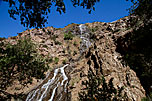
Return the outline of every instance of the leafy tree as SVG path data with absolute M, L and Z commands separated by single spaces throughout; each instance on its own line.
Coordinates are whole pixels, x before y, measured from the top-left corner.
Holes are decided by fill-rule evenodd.
M 50 13 L 51 9 L 51 6 L 54 5 L 56 6 L 56 11 L 57 11 L 61 14 L 66 12 L 65 4 L 63 0 L 2 0 L 9 3 L 9 7 L 10 9 L 8 11 L 10 15 L 11 18 L 16 19 L 15 16 L 16 15 L 20 17 L 21 24 L 23 24 L 25 28 L 26 27 L 41 27 L 45 26 L 45 23 L 47 23 L 48 13 Z M 74 7 L 79 6 L 80 6 L 84 8 L 89 9 L 89 13 L 91 13 L 92 10 L 95 10 L 94 6 L 96 2 L 98 2 L 101 0 L 71 0 L 72 3 Z
M 46 64 L 44 59 L 37 53 L 35 45 L 29 38 L 25 38 L 25 39 L 18 40 L 16 44 L 12 44 L 8 43 L 8 44 L 1 42 L 0 43 L 1 44 L 0 49 L 0 88 L 3 89 L 7 88 L 7 86 L 11 85 L 14 80 L 16 80 L 20 81 L 21 84 L 24 84 L 31 83 L 32 77 L 41 78 L 42 78 L 45 76 L 44 73 L 48 68 L 48 66 Z
M 123 38 L 120 37 L 117 41 L 119 46 L 117 46 L 117 49 L 123 56 L 124 61 L 135 71 L 140 80 L 142 85 L 146 91 L 147 95 L 148 93 L 149 95 L 152 90 L 150 87 L 151 87 L 152 83 L 150 80 L 152 77 L 152 45 L 151 47 L 152 41 L 151 39 L 152 35 L 152 15 L 152 0 L 128 0 L 126 1 L 130 1 L 134 4 L 133 5 L 129 10 L 131 15 L 128 24 L 133 30 L 134 31 L 130 32 Z
M 130 14 L 134 14 L 144 17 L 145 16 L 149 18 L 150 16 L 151 18 L 152 10 L 152 1 L 150 0 L 129 0 L 133 3 L 133 7 L 132 5 L 130 9 L 129 8 Z
M 113 81 L 113 78 L 110 79 L 108 83 L 107 84 L 103 75 L 102 78 L 99 76 L 94 74 L 91 68 L 89 68 L 88 74 L 87 76 L 88 80 L 84 81 L 82 81 L 82 85 L 86 86 L 85 87 L 80 93 L 79 91 L 79 100 L 82 101 L 122 101 L 120 100 L 124 99 L 121 93 L 122 93 L 123 87 L 119 88 L 118 86 L 118 90 L 115 88 L 112 81 Z
M 65 3 L 63 0 L 29 0 L 1 0 L 9 3 L 9 7 L 10 9 L 8 11 L 10 15 L 11 18 L 16 19 L 16 15 L 20 17 L 21 24 L 25 27 L 44 27 L 47 22 L 48 15 L 51 11 L 51 8 L 53 5 L 56 6 L 56 11 L 60 13 L 64 13 L 66 12 L 66 8 Z M 125 1 L 130 1 L 134 4 L 133 5 L 130 9 L 130 13 L 133 14 L 135 14 L 141 16 L 143 19 L 151 17 L 152 13 L 152 4 L 151 0 L 127 0 Z M 90 14 L 92 10 L 96 10 L 95 9 L 94 5 L 98 2 L 100 2 L 100 0 L 71 0 L 72 3 L 74 7 L 80 6 L 84 8 L 89 10 L 89 12 Z
M 131 16 L 130 18 L 131 24 L 130 22 L 132 28 L 133 27 L 137 28 L 139 25 L 138 23 L 142 23 L 141 22 L 145 25 L 146 25 L 152 22 L 151 20 L 152 18 L 151 14 L 152 16 L 152 0 L 128 0 L 126 1 L 131 1 L 133 4 L 129 10 L 131 15 L 135 15 L 137 17 L 132 16 L 134 17 Z

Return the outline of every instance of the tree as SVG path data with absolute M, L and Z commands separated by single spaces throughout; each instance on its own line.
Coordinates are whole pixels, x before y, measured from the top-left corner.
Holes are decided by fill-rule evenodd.
M 20 81 L 21 84 L 24 84 L 31 83 L 32 78 L 34 77 L 40 79 L 40 78 L 44 78 L 44 73 L 48 68 L 47 63 L 46 65 L 45 59 L 44 59 L 37 53 L 35 45 L 29 38 L 25 38 L 25 39 L 18 40 L 17 43 L 12 45 L 11 43 L 5 44 L 7 43 L 1 42 L 0 43 L 0 89 L 4 89 L 6 88 L 13 83 L 14 80 L 16 80 Z
M 148 21 L 151 19 L 152 11 L 152 0 L 129 0 L 133 3 L 133 7 L 132 5 L 131 8 L 129 10 L 131 15 L 135 15 L 139 17 L 139 19 L 133 19 L 136 20 L 137 23 L 137 20 L 143 21 L 145 24 L 150 22 Z
M 66 12 L 66 9 L 65 4 L 63 0 L 1 0 L 9 3 L 9 8 L 8 13 L 9 13 L 11 18 L 16 19 L 16 15 L 20 17 L 21 24 L 25 27 L 30 27 L 28 28 L 34 27 L 39 28 L 44 27 L 47 22 L 48 14 L 49 14 L 51 10 L 51 6 L 56 6 L 56 11 L 60 13 L 61 14 Z M 142 17 L 144 17 L 146 15 L 146 20 L 149 17 L 151 17 L 152 11 L 152 1 L 150 0 L 127 0 L 125 1 L 130 1 L 134 4 L 133 5 L 130 9 L 130 13 L 133 14 L 139 15 Z M 83 7 L 84 8 L 89 10 L 89 12 L 90 14 L 92 10 L 95 10 L 95 7 L 94 7 L 97 2 L 100 2 L 100 0 L 71 0 L 72 3 L 74 7 L 79 6 Z
M 152 40 L 151 41 L 152 33 L 152 15 L 152 0 L 132 0 L 130 1 L 134 4 L 133 5 L 129 10 L 130 10 L 130 14 L 134 16 L 130 16 L 130 22 L 128 22 L 128 24 L 133 30 L 134 31 L 130 32 L 123 38 L 120 37 L 117 41 L 119 43 L 121 43 L 119 42 L 123 43 L 122 46 L 119 44 L 119 46 L 118 45 L 117 49 L 123 56 L 124 61 L 135 71 L 140 80 L 142 85 L 146 91 L 147 94 L 150 94 L 152 91 L 151 87 L 152 83 L 152 81 L 148 80 L 152 78 L 152 46 L 151 48 Z
M 83 90 L 82 88 L 81 91 L 79 93 L 79 101 L 120 101 L 124 100 L 125 101 L 126 98 L 123 94 L 122 96 L 123 87 L 118 87 L 117 90 L 114 86 L 112 80 L 113 82 L 113 78 L 110 79 L 108 83 L 106 83 L 106 81 L 104 77 L 105 76 L 101 76 L 94 74 L 91 68 L 90 67 L 88 72 L 87 79 L 89 80 L 82 81 L 82 86 L 84 86 Z
M 16 20 L 15 14 L 16 15 L 20 17 L 21 24 L 25 27 L 30 27 L 28 28 L 34 27 L 38 28 L 39 27 L 44 27 L 47 22 L 48 14 L 51 10 L 51 6 L 54 5 L 56 6 L 56 11 L 57 11 L 61 14 L 66 12 L 65 4 L 63 0 L 2 0 L 9 3 L 9 8 L 8 13 L 11 15 L 9 16 L 15 20 Z M 96 2 L 98 2 L 101 0 L 71 0 L 72 3 L 74 7 L 78 6 L 82 6 L 84 8 L 89 9 L 89 13 L 91 13 L 92 10 L 95 10 L 94 6 Z

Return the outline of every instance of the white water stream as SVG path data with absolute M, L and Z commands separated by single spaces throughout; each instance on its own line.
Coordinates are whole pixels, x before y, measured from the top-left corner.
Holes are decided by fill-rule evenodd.
M 46 100 L 50 101 L 54 101 L 53 100 L 58 88 L 60 89 L 61 87 L 65 93 L 66 91 L 67 84 L 68 82 L 68 78 L 64 70 L 69 64 L 67 64 L 63 66 L 54 70 L 54 74 L 52 78 L 52 79 L 49 80 L 41 86 L 39 87 L 38 87 L 30 93 L 28 95 L 26 99 L 26 101 L 41 101 L 45 100 L 48 101 Z M 47 95 L 51 95 L 50 97 Z M 62 98 L 62 96 L 59 97 Z M 49 93 L 51 94 L 48 94 Z
M 87 28 L 84 24 L 80 24 L 79 27 L 81 33 L 80 37 L 82 40 L 81 46 L 80 47 L 83 53 L 85 50 L 85 49 L 89 48 L 91 45 L 90 39 L 89 38 L 90 36 L 88 32 L 87 33 Z
M 70 64 L 67 64 L 63 66 L 54 70 L 53 78 L 51 75 L 51 73 L 48 73 L 46 77 L 43 81 L 43 82 L 39 83 L 41 84 L 39 85 L 33 90 L 29 93 L 26 99 L 26 101 L 58 101 L 65 100 L 66 94 L 67 94 L 66 90 L 67 92 L 68 77 L 65 72 L 65 68 Z M 82 40 L 82 42 L 80 46 L 80 53 L 84 52 L 85 50 L 91 46 L 91 43 L 89 38 L 90 36 L 85 25 L 81 24 L 80 26 L 79 24 L 79 28 L 81 33 L 80 32 L 80 37 Z M 52 78 L 48 78 L 51 76 Z

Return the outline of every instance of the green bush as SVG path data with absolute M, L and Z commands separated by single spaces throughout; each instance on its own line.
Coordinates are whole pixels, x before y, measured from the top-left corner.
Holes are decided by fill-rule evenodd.
M 148 96 L 143 98 L 142 101 L 152 101 L 152 91 Z
M 72 33 L 73 32 L 67 32 L 69 33 L 65 33 L 64 36 L 64 40 L 72 40 L 74 36 Z
M 44 77 L 45 76 L 44 73 L 48 68 L 48 67 L 46 64 L 44 59 L 39 55 L 38 54 L 36 49 L 36 45 L 29 39 L 31 38 L 25 38 L 17 41 L 17 43 L 12 45 L 11 43 L 5 44 L 1 42 L 0 51 L 0 87 L 1 89 L 5 89 L 7 86 L 11 85 L 14 80 L 16 80 L 20 81 L 21 84 L 25 84 L 29 82 L 33 76 L 39 79 Z
M 75 46 L 77 46 L 77 42 L 75 40 L 73 44 Z
M 45 60 L 49 63 L 52 63 L 53 62 L 53 58 L 51 57 L 49 58 L 48 58 Z
M 50 38 L 51 39 L 54 41 L 56 41 L 56 37 L 57 38 L 59 37 L 56 35 L 51 35 Z
M 66 64 L 67 60 L 65 58 L 62 62 L 62 64 Z
M 92 31 L 90 32 L 95 32 L 99 29 L 97 25 L 96 27 L 89 29 Z
M 59 58 L 55 57 L 54 61 L 56 65 L 57 63 L 58 65 L 59 59 Z
M 62 43 L 58 41 L 55 41 L 55 45 L 62 45 Z
M 88 72 L 87 78 L 89 79 L 87 80 L 82 82 L 82 86 L 83 85 L 86 87 L 80 92 L 79 93 L 79 100 L 82 101 L 119 101 L 125 98 L 123 98 L 121 93 L 123 89 L 123 87 L 119 88 L 118 86 L 118 90 L 115 88 L 114 87 L 112 80 L 113 82 L 113 78 L 110 79 L 108 83 L 106 83 L 104 76 L 100 77 L 100 76 L 94 74 L 91 68 L 90 68 Z

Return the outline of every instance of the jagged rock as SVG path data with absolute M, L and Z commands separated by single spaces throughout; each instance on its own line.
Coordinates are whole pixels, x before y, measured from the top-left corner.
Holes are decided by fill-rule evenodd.
M 62 64 L 63 60 L 67 59 L 67 62 L 73 65 L 69 70 L 68 74 L 70 77 L 69 86 L 68 91 L 69 89 L 69 94 L 72 101 L 77 101 L 78 95 L 82 87 L 81 84 L 83 80 L 85 80 L 89 69 L 87 68 L 91 67 L 96 75 L 104 75 L 107 82 L 111 79 L 109 78 L 114 78 L 113 83 L 116 88 L 119 87 L 124 87 L 123 94 L 126 94 L 127 100 L 130 101 L 140 101 L 144 96 L 145 98 L 145 91 L 142 86 L 134 71 L 130 69 L 130 67 L 122 64 L 121 59 L 122 56 L 117 52 L 116 53 L 116 49 L 121 43 L 121 41 L 116 43 L 117 39 L 120 39 L 120 37 L 125 37 L 126 33 L 127 33 L 133 30 L 130 30 L 126 29 L 126 23 L 129 19 L 126 17 L 116 21 L 115 21 L 111 23 L 107 23 L 97 22 L 84 24 L 79 26 L 80 25 L 75 24 L 69 25 L 66 27 L 62 29 L 56 29 L 52 27 L 48 27 L 43 29 L 36 29 L 28 30 L 19 35 L 17 38 L 25 37 L 26 36 L 30 36 L 33 41 L 39 45 L 38 48 L 39 53 L 52 58 L 58 57 L 59 58 L 59 62 L 58 66 Z M 76 37 L 72 40 L 64 40 L 64 33 L 68 33 L 70 30 Z M 72 51 L 74 54 L 74 51 L 79 51 L 80 49 L 84 51 L 80 52 L 77 52 L 77 56 L 72 56 Z M 7 39 L 7 41 L 9 41 L 13 43 L 17 42 L 16 41 L 12 41 L 12 39 Z M 58 64 L 53 63 L 49 65 L 54 67 Z M 85 42 L 83 43 L 84 40 L 90 42 L 88 46 Z M 55 45 L 55 41 L 59 41 L 61 43 L 59 44 Z M 8 92 L 12 89 L 10 88 L 6 90 Z M 81 48 L 82 44 L 85 46 L 86 45 L 86 47 L 82 47 Z M 77 41 L 76 45 L 72 44 Z M 80 40 L 82 40 L 82 43 L 80 43 Z M 32 90 L 33 86 L 33 84 L 31 88 Z M 25 93 L 23 88 L 23 93 Z M 30 89 L 30 84 L 29 87 Z
M 119 20 L 115 22 L 114 22 L 111 24 L 104 24 L 104 26 L 110 26 L 110 31 L 108 28 L 108 31 L 103 31 L 102 28 L 99 27 L 98 29 L 98 33 L 96 35 L 98 40 L 97 40 L 93 43 L 96 43 L 91 47 L 89 49 L 85 54 L 86 59 L 79 62 L 80 64 L 81 65 L 76 65 L 76 69 L 80 68 L 86 73 L 82 73 L 86 75 L 89 68 L 90 67 L 92 68 L 95 74 L 100 75 L 100 74 L 104 75 L 107 82 L 111 79 L 109 78 L 114 78 L 113 83 L 116 88 L 119 87 L 124 87 L 123 93 L 126 94 L 127 100 L 130 101 L 141 101 L 142 98 L 145 97 L 145 91 L 140 83 L 140 81 L 133 70 L 131 70 L 129 66 L 127 66 L 123 65 L 120 58 L 121 58 L 121 55 L 120 54 L 116 52 L 116 47 L 119 46 L 119 45 L 116 46 L 116 40 L 118 37 L 122 37 L 132 30 L 127 30 L 124 32 L 123 30 L 118 33 L 113 33 L 113 31 L 115 28 L 115 24 L 117 24 L 117 27 L 125 29 L 126 25 L 124 21 L 127 21 L 125 20 Z M 81 80 L 79 80 L 79 82 L 75 84 L 74 85 L 75 88 L 71 89 L 71 99 L 75 99 L 72 101 L 78 101 L 76 100 L 78 97 L 78 92 L 80 92 L 81 88 L 82 88 L 81 83 L 86 77 L 85 76 L 81 76 L 80 77 L 80 73 L 76 73 L 74 74 L 72 74 L 72 81 L 73 80 L 76 74 L 79 75 L 79 78 L 83 80 Z M 100 26 L 100 23 L 94 23 L 92 24 L 88 24 L 88 26 Z M 83 66 L 85 66 L 85 68 L 81 68 Z M 120 24 L 118 27 L 118 23 Z M 114 40 L 113 38 L 114 36 Z
M 92 49 L 91 54 L 91 55 L 89 58 L 90 61 L 92 61 L 92 65 L 91 66 L 96 72 L 97 70 L 96 74 L 99 73 L 103 74 L 108 82 L 111 79 L 109 78 L 114 78 L 114 80 L 113 82 L 115 87 L 119 86 L 120 87 L 124 86 L 124 94 L 125 92 L 127 96 L 129 101 L 138 101 L 145 96 L 145 92 L 143 88 L 140 83 L 139 79 L 137 78 L 136 73 L 127 66 L 123 66 L 120 61 L 116 58 L 114 57 L 119 57 L 118 54 L 112 53 L 114 54 L 110 54 L 113 52 L 102 52 L 103 48 L 100 47 L 100 45 L 97 45 L 98 48 L 96 49 Z M 92 59 L 91 56 L 93 56 L 95 57 L 95 60 Z

